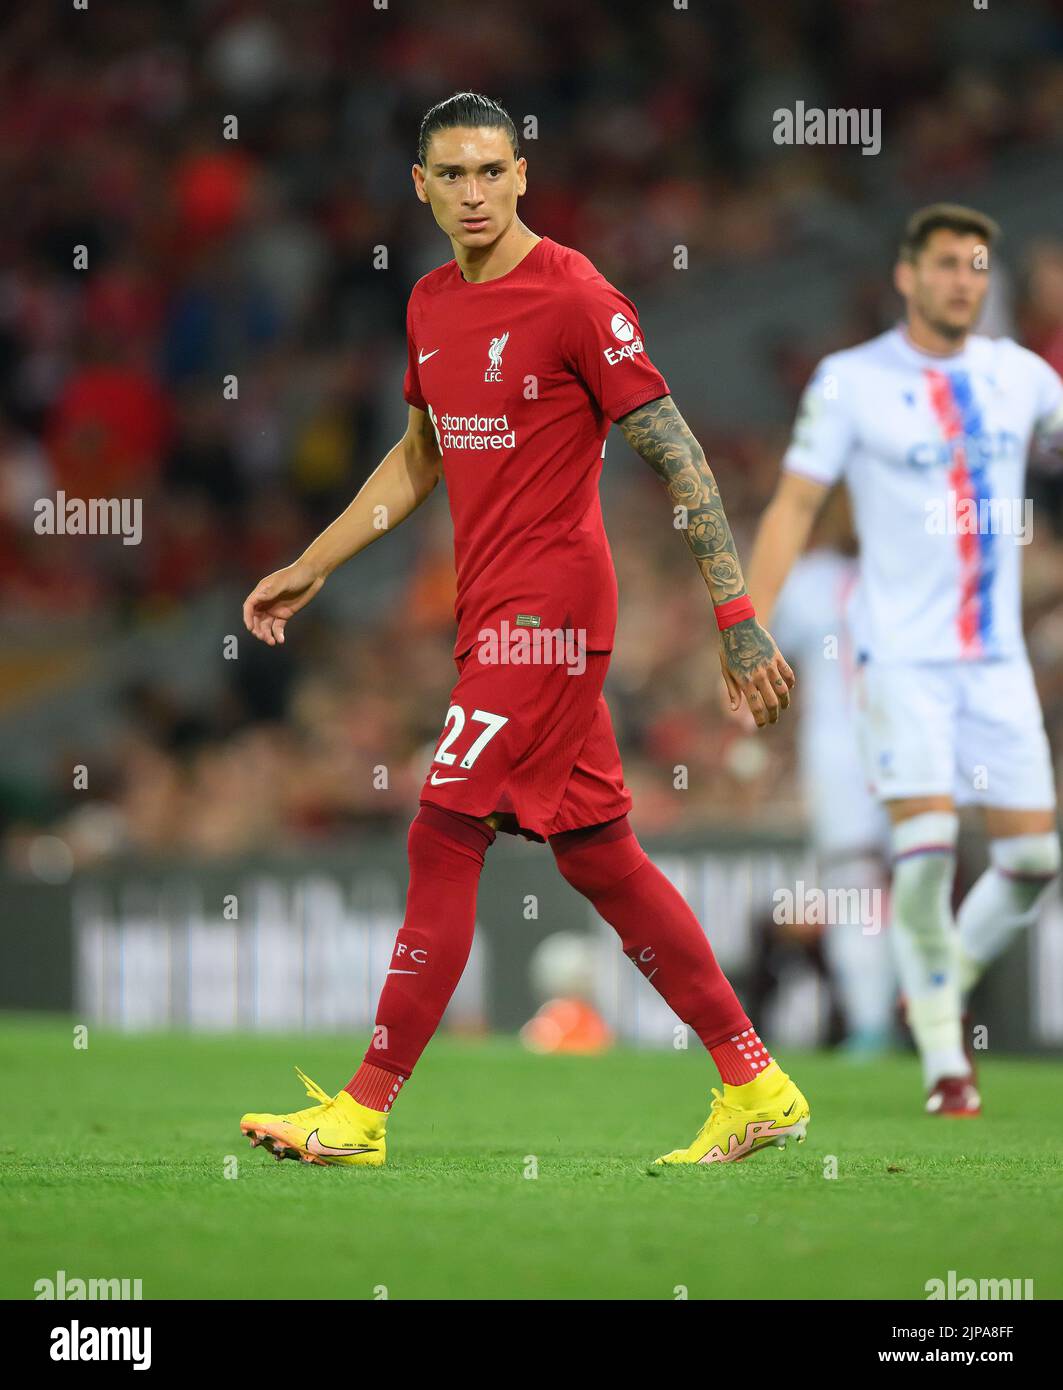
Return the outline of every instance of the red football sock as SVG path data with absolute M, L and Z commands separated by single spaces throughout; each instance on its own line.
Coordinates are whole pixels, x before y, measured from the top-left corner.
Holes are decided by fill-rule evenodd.
M 405 914 L 377 1010 L 374 1037 L 364 1057 L 371 1070 L 391 1073 L 391 1083 L 406 1080 L 436 1029 L 466 965 L 473 941 L 477 889 L 486 851 L 495 838 L 495 831 L 478 819 L 424 803 L 409 829 L 408 846 L 410 873 Z M 346 1088 L 362 1103 L 378 1109 L 363 1094 L 381 1095 L 372 1076 L 362 1078 L 363 1066 Z
M 750 1027 L 710 1048 L 711 1054 L 725 1083 L 736 1086 L 748 1084 L 774 1060 L 754 1029 Z
M 385 1113 L 389 1111 L 405 1080 L 405 1076 L 388 1071 L 367 1062 L 363 1062 L 355 1075 L 344 1088 L 357 1102 L 371 1109 Z
M 549 839 L 560 870 L 568 882 L 589 899 L 600 914 L 619 933 L 625 954 L 632 960 L 680 1018 L 694 1030 L 719 1067 L 723 1081 L 737 1085 L 753 1078 L 734 1040 L 753 1028 L 723 972 L 696 917 L 678 891 L 647 857 L 624 816 L 604 825 L 556 834 Z

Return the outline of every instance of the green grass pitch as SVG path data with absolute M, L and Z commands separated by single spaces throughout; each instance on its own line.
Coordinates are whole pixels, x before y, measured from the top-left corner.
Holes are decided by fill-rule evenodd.
M 510 1039 L 435 1041 L 403 1093 L 389 1125 L 389 1163 L 384 1169 L 350 1170 L 276 1161 L 239 1135 L 238 1118 L 248 1109 L 290 1110 L 309 1103 L 292 1068 L 296 1063 L 330 1092 L 346 1082 L 362 1050 L 358 1038 L 122 1035 L 91 1029 L 87 1050 L 74 1049 L 72 1020 L 10 1016 L 0 1018 L 5 1123 L 0 1148 L 1 1295 L 26 1300 L 38 1278 L 141 1278 L 144 1298 L 350 1298 L 588 1298 L 689 1299 L 925 1298 L 924 1283 L 934 1277 L 1033 1279 L 1037 1300 L 1063 1297 L 1058 1233 L 1063 1225 L 1063 1063 L 1019 1059 L 986 1059 L 981 1075 L 986 1116 L 978 1122 L 923 1117 L 916 1061 L 902 1056 L 860 1067 L 833 1056 L 787 1054 L 783 1061 L 809 1097 L 813 1116 L 806 1144 L 762 1153 L 738 1165 L 646 1171 L 655 1155 L 690 1141 L 705 1115 L 715 1072 L 704 1052 L 617 1052 L 595 1059 L 532 1057 Z M 238 1158 L 236 1178 L 224 1175 L 231 1154 Z

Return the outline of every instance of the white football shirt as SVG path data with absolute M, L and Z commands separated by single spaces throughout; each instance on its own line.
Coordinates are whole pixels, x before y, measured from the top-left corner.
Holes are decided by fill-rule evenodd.
M 1019 655 L 1024 652 L 1020 606 L 1020 556 L 1032 519 L 1024 494 L 1026 461 L 1034 433 L 1063 428 L 1063 381 L 1045 361 L 1012 340 L 970 336 L 960 353 L 936 357 L 915 349 L 899 326 L 859 346 L 824 357 L 805 391 L 783 468 L 829 485 L 845 478 L 860 546 L 860 574 L 850 605 L 849 620 L 859 660 L 891 662 L 975 660 Z

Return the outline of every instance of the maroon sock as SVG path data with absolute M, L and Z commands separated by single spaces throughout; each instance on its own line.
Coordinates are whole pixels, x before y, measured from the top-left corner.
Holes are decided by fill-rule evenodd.
M 559 869 L 568 882 L 589 899 L 603 918 L 619 933 L 624 951 L 679 1017 L 693 1029 L 720 1068 L 722 1079 L 732 1084 L 737 1071 L 729 1065 L 735 1049 L 734 1039 L 753 1027 L 718 964 L 700 923 L 678 891 L 647 857 L 624 816 L 604 825 L 557 834 L 549 838 Z M 752 1079 L 750 1075 L 741 1074 L 741 1081 Z
M 404 921 L 399 932 L 377 1010 L 374 1037 L 363 1059 L 372 1069 L 392 1073 L 392 1079 L 406 1080 L 436 1029 L 466 965 L 473 941 L 477 889 L 486 851 L 495 838 L 495 831 L 478 819 L 424 803 L 409 829 L 408 848 L 410 872 Z M 361 1103 L 380 1109 L 361 1095 L 379 1094 L 379 1082 L 362 1076 L 363 1067 L 346 1087 Z

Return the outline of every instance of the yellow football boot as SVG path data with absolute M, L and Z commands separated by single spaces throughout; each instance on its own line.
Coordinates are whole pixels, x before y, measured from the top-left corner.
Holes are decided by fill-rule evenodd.
M 708 1117 L 690 1147 L 672 1152 L 655 1159 L 656 1164 L 737 1162 L 768 1146 L 785 1147 L 787 1136 L 803 1143 L 810 1117 L 809 1105 L 802 1093 L 776 1063 L 770 1065 L 752 1081 L 741 1086 L 724 1085 L 722 1094 L 713 1087 L 714 1100 Z
M 387 1115 L 361 1105 L 344 1089 L 332 1098 L 296 1067 L 297 1072 L 307 1091 L 318 1103 L 299 1111 L 286 1114 L 248 1113 L 241 1118 L 240 1131 L 249 1136 L 252 1148 L 264 1144 L 277 1160 L 290 1158 L 323 1165 L 383 1165 L 386 1157 L 385 1125 Z

